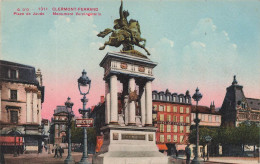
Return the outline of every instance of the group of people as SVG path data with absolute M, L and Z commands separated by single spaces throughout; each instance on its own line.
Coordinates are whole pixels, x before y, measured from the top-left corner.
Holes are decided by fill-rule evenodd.
M 59 157 L 62 158 L 62 154 L 64 153 L 64 149 L 60 146 L 57 144 L 56 144 L 53 149 L 54 153 L 55 153 L 54 158 L 58 157 L 57 158 Z

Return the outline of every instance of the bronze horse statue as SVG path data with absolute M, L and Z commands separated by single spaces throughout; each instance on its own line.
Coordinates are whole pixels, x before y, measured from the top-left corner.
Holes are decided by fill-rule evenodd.
M 135 45 L 139 47 L 144 49 L 147 53 L 149 55 L 150 55 L 149 51 L 145 48 L 146 40 L 147 39 L 142 38 L 141 35 L 140 26 L 138 22 L 138 21 L 130 19 L 128 29 L 125 29 L 124 27 L 120 29 L 114 30 L 108 28 L 96 35 L 103 38 L 109 34 L 112 33 L 110 37 L 109 36 L 109 41 L 106 41 L 103 46 L 98 49 L 100 50 L 104 50 L 107 45 L 118 47 L 122 45 L 123 45 L 123 51 L 133 50 L 133 45 Z M 140 42 L 145 42 L 142 44 L 140 44 Z

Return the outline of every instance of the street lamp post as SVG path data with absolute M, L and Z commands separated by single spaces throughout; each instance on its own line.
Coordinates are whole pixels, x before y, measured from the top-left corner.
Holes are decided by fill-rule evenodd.
M 14 136 L 15 134 L 14 141 L 15 139 L 14 144 L 15 144 L 14 147 L 14 152 L 13 157 L 17 157 L 18 156 L 17 152 L 16 139 L 16 128 L 12 130 L 14 130 Z
M 50 131 L 48 131 L 48 144 L 49 142 L 48 147 L 48 154 L 51 154 L 50 147 Z
M 82 114 L 82 118 L 88 118 L 88 114 L 89 110 L 86 109 L 86 103 L 88 102 L 88 98 L 87 100 L 86 96 L 89 92 L 91 85 L 91 80 L 87 77 L 86 73 L 87 74 L 85 70 L 83 70 L 82 75 L 78 80 L 78 88 L 80 92 L 81 95 L 83 95 L 83 99 L 82 97 L 81 101 L 83 104 L 83 109 L 79 109 L 79 113 Z M 83 127 L 84 139 L 84 145 L 83 154 L 80 162 L 78 163 L 81 164 L 88 164 L 87 157 L 88 159 L 87 150 L 87 131 L 86 127 Z
M 68 134 L 67 132 L 68 142 L 68 155 L 64 162 L 66 164 L 74 164 L 75 162 L 71 154 L 71 120 L 74 115 L 72 110 L 72 106 L 75 104 L 71 102 L 70 97 L 68 97 L 66 102 L 65 103 L 66 109 L 67 107 L 68 113 L 67 117 L 68 119 L 67 126 L 68 132 L 67 130 Z
M 196 118 L 194 120 L 196 128 L 196 143 L 195 154 L 194 158 L 191 163 L 194 164 L 200 164 L 198 157 L 199 143 L 199 125 L 200 119 L 198 117 L 198 100 L 199 102 L 202 97 L 202 95 L 199 91 L 198 86 L 194 95 L 191 97 L 195 100 L 193 101 L 196 101 Z

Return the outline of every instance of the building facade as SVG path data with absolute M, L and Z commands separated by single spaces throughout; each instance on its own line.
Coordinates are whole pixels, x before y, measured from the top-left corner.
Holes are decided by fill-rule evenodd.
M 221 125 L 221 116 L 220 112 L 215 109 L 215 107 L 214 103 L 215 102 L 211 103 L 210 107 L 206 106 L 202 106 L 198 105 L 199 106 L 193 105 L 192 104 L 191 111 L 191 124 L 194 128 L 195 131 L 195 124 L 194 120 L 196 117 L 196 110 L 198 113 L 198 117 L 200 120 L 199 127 L 202 128 L 204 127 L 209 128 L 219 128 Z M 209 147 L 210 151 L 209 150 L 210 155 L 218 155 L 222 154 L 222 146 L 218 145 L 212 145 Z M 204 155 L 202 154 L 207 154 L 207 149 L 208 151 L 207 145 L 203 147 L 202 145 L 199 145 L 199 148 L 198 155 L 202 157 Z M 191 145 L 192 153 L 195 146 L 196 145 Z
M 200 106 L 192 105 L 191 117 L 192 123 L 190 124 L 195 125 L 194 119 L 196 118 L 196 110 L 198 110 L 198 116 L 200 120 L 199 126 L 202 127 L 220 127 L 221 123 L 221 116 L 220 112 L 216 111 L 215 107 L 214 102 L 209 106 L 211 107 L 204 106 Z
M 190 132 L 191 118 L 191 97 L 188 90 L 184 96 L 184 94 L 170 93 L 167 88 L 166 92 L 160 91 L 162 92 L 152 91 L 153 105 L 153 125 L 158 128 L 156 135 L 156 142 L 158 147 L 160 151 L 168 150 L 168 153 L 172 153 L 173 151 L 184 150 L 187 143 L 188 137 Z
M 42 125 L 43 129 L 42 134 L 44 140 L 43 141 L 46 146 L 50 141 L 49 138 L 50 140 L 49 136 L 50 138 L 50 121 L 47 119 L 42 119 Z
M 241 123 L 245 121 L 249 121 L 254 122 L 260 125 L 260 99 L 251 98 L 247 98 L 244 94 L 243 90 L 243 86 L 238 84 L 237 80 L 235 75 L 231 86 L 227 87 L 226 92 L 226 93 L 220 112 L 222 116 L 222 126 L 226 127 L 229 126 L 236 127 Z
M 40 70 L 35 71 L 35 68 L 27 65 L 0 60 L 0 119 L 1 121 L 0 126 L 1 132 L 1 136 L 9 137 L 16 136 L 22 137 L 21 145 L 19 148 L 20 151 L 25 151 L 25 153 L 38 152 L 42 142 L 42 134 L 41 119 L 42 104 L 44 100 L 44 87 L 42 84 L 42 75 Z M 5 151 L 10 152 L 15 148 L 12 147 L 13 143 L 1 143 L 6 145 Z
M 68 118 L 68 109 L 64 106 L 57 106 L 54 112 L 52 120 L 52 125 L 54 128 L 54 144 L 58 144 L 65 143 L 67 142 L 66 135 L 67 126 Z

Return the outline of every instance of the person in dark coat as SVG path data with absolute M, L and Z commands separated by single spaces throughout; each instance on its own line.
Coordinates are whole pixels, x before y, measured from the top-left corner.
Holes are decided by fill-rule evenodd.
M 62 158 L 63 149 L 60 145 L 59 147 L 58 151 L 59 149 L 60 158 Z
M 54 151 L 55 153 L 54 158 L 58 157 L 58 146 L 57 143 L 54 147 Z
M 189 144 L 185 147 L 186 159 L 186 164 L 190 164 L 190 163 L 191 149 L 189 148 L 190 144 Z

